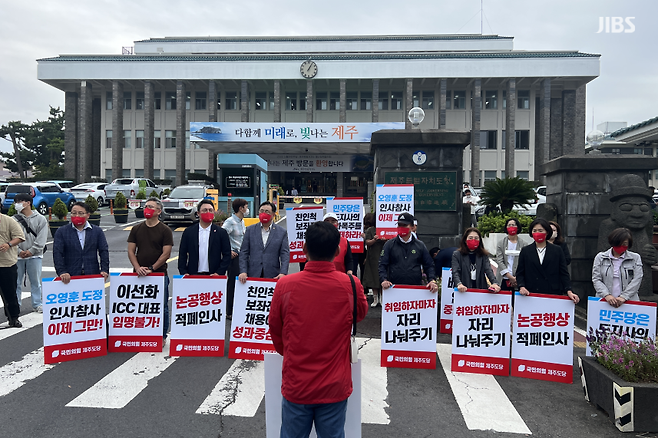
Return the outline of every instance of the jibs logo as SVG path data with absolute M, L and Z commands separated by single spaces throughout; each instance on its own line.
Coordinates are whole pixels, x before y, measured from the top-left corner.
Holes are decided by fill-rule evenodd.
M 605 32 L 603 33 L 633 33 L 635 30 L 635 26 L 632 21 L 636 17 L 599 17 L 599 28 L 597 33 Z

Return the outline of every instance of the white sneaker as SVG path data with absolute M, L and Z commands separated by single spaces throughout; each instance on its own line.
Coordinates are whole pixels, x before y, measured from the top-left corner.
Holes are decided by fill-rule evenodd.
M 377 307 L 377 306 L 379 303 L 378 294 L 373 294 L 373 301 L 371 305 L 372 308 Z

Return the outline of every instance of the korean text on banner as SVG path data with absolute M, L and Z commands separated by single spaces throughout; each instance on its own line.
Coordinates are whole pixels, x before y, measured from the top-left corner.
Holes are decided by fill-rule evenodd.
M 105 321 L 105 308 L 104 279 L 101 275 L 72 277 L 70 282 L 66 284 L 53 278 L 43 280 L 43 314 L 44 362 L 49 364 L 105 355 L 107 354 L 107 343 Z
M 616 334 L 622 337 L 627 337 L 635 340 L 640 341 L 646 338 L 655 339 L 656 317 L 656 303 L 635 301 L 626 301 L 623 305 L 618 308 L 611 307 L 604 298 L 593 297 L 589 297 L 588 302 L 588 335 L 591 330 L 594 334 L 598 331 L 604 331 Z M 592 355 L 588 341 L 586 353 L 589 357 Z
M 436 341 L 435 337 L 437 316 L 437 295 L 423 286 L 397 285 L 383 291 L 381 334 L 381 367 L 420 368 L 434 369 L 436 365 Z
M 569 297 L 562 295 L 556 295 L 532 294 L 524 297 L 517 292 L 514 307 L 514 313 L 511 376 L 566 383 L 573 383 L 573 356 L 574 304 Z
M 289 244 L 290 248 L 290 263 L 295 263 L 306 262 L 306 256 L 303 252 L 303 246 L 305 239 L 305 232 L 309 225 L 315 222 L 322 220 L 324 207 L 320 206 L 309 206 L 307 207 L 294 207 L 286 209 L 286 218 Z
M 452 334 L 452 330 L 454 302 L 454 286 L 452 278 L 452 269 L 443 267 L 442 270 L 441 304 L 440 311 L 440 333 Z
M 352 253 L 364 253 L 364 240 L 362 236 L 363 230 L 363 198 L 327 198 L 326 204 L 327 212 L 336 214 L 338 219 L 340 235 L 348 240 Z
M 470 289 L 466 292 L 454 292 L 454 307 L 452 341 L 452 357 L 451 370 L 455 372 L 462 372 L 499 375 L 509 375 L 511 303 L 511 291 L 501 291 L 495 294 L 484 290 Z
M 163 324 L 164 280 L 164 273 L 155 273 L 140 277 L 133 273 L 122 273 L 118 275 L 112 275 L 110 285 L 109 337 L 109 352 L 161 352 L 163 341 Z
M 225 297 L 227 281 L 226 276 L 208 276 L 178 275 L 173 278 L 172 319 L 170 338 L 170 356 L 223 356 L 225 339 Z
M 378 184 L 376 188 L 376 227 L 378 235 L 387 239 L 393 238 L 397 236 L 397 223 L 398 217 L 401 213 L 406 212 L 414 215 L 414 188 L 413 184 Z
M 255 360 L 263 360 L 264 353 L 276 353 L 271 339 L 269 327 L 269 315 L 272 297 L 277 281 L 273 279 L 248 278 L 245 284 L 236 281 L 235 290 L 235 296 L 229 348 L 229 358 Z

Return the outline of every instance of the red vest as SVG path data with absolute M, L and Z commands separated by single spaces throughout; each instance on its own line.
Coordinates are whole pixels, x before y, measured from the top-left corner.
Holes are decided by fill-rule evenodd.
M 340 251 L 338 255 L 334 260 L 334 263 L 338 272 L 346 273 L 347 271 L 345 264 L 345 259 L 347 251 L 347 247 L 350 245 L 346 238 L 341 236 L 339 245 Z

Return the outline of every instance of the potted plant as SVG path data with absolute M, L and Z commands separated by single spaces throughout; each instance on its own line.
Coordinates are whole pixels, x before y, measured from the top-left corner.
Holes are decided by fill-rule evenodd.
M 127 201 L 125 195 L 119 191 L 116 196 L 114 202 L 114 207 L 113 212 L 114 218 L 116 223 L 127 223 L 128 216 Z
M 155 189 L 153 190 L 152 191 L 149 196 L 150 197 L 158 198 L 159 199 L 160 197 L 156 190 Z
M 146 199 L 146 189 L 145 187 L 141 187 L 137 193 L 135 198 L 140 201 L 140 205 L 135 210 L 134 209 L 136 218 L 142 219 L 144 218 L 142 201 Z
M 63 201 L 59 198 L 57 198 L 52 207 L 51 210 L 52 215 L 54 215 L 56 219 L 50 219 L 49 224 L 52 238 L 59 228 L 68 224 L 69 223 L 67 219 L 68 210 L 66 206 Z
M 163 196 L 169 196 L 171 192 L 172 191 L 168 188 L 165 188 L 162 193 L 163 193 Z
M 221 210 L 217 210 L 219 211 L 215 211 L 214 220 L 213 218 L 213 223 L 216 224 L 221 227 L 222 226 L 224 222 L 229 216 Z
M 14 216 L 17 212 L 13 203 L 8 210 L 7 215 L 10 216 Z
M 88 195 L 85 201 L 88 207 L 90 212 L 90 216 L 88 220 L 92 225 L 100 226 L 101 214 L 97 213 L 98 207 L 98 203 L 96 199 L 92 195 Z
M 658 402 L 658 349 L 654 340 L 649 338 L 639 341 L 598 330 L 594 333 L 591 328 L 587 337 L 593 356 L 589 357 L 579 357 L 584 393 L 587 400 L 601 408 L 613 419 L 618 429 L 624 432 L 658 432 L 658 418 L 655 414 L 655 407 Z

